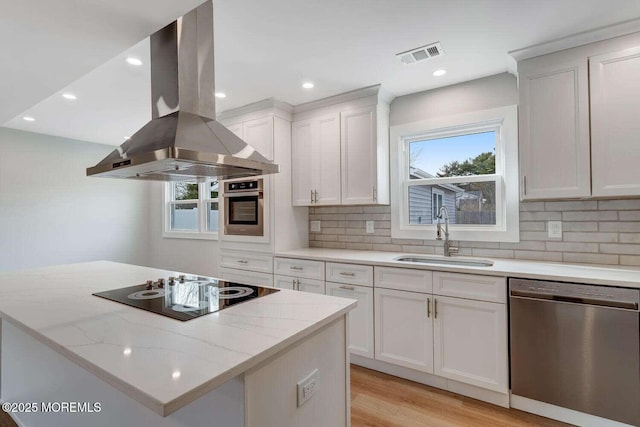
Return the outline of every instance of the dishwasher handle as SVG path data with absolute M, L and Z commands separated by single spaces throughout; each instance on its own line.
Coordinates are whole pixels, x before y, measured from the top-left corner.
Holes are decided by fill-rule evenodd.
M 592 305 L 633 310 L 638 310 L 638 301 L 614 299 L 603 297 L 599 297 L 596 295 L 570 295 L 558 293 L 542 292 L 533 290 L 511 289 L 510 294 L 513 297 L 519 297 L 566 302 Z

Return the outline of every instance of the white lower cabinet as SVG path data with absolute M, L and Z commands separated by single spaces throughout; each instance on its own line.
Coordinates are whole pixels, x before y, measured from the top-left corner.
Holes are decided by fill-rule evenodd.
M 220 278 L 227 281 L 243 283 L 254 286 L 260 286 L 273 287 L 273 276 L 272 274 L 242 270 L 220 267 Z
M 351 353 L 370 358 L 374 358 L 374 336 L 373 315 L 374 311 L 373 306 L 373 290 L 371 287 L 328 282 L 326 284 L 326 295 L 355 299 L 358 301 L 357 307 L 350 312 L 348 316 L 349 340 L 349 349 Z
M 279 275 L 274 276 L 274 286 L 280 288 L 321 294 L 325 294 L 325 282 L 321 280 L 310 279 L 298 277 Z
M 508 393 L 507 328 L 506 308 L 505 304 L 434 295 L 433 339 L 434 345 L 434 374 L 451 379 L 502 393 Z
M 427 294 L 379 288 L 374 290 L 375 310 L 375 359 L 426 372 L 433 373 L 433 342 L 432 315 L 430 305 L 433 296 Z

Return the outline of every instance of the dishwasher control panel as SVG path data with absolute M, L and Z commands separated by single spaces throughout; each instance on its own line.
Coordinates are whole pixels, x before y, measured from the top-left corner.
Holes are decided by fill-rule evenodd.
M 520 297 L 538 299 L 543 299 L 579 303 L 637 310 L 640 302 L 640 290 L 636 289 L 597 285 L 561 282 L 545 281 L 527 279 L 509 278 L 509 291 L 511 297 Z

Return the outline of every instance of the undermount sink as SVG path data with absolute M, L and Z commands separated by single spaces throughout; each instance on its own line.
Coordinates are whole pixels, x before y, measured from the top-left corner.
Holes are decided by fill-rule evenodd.
M 400 256 L 393 259 L 396 261 L 424 264 L 446 265 L 457 266 L 484 267 L 489 267 L 493 266 L 493 261 L 489 260 L 481 259 L 457 258 L 438 258 L 426 257 L 412 256 L 406 255 L 408 256 Z

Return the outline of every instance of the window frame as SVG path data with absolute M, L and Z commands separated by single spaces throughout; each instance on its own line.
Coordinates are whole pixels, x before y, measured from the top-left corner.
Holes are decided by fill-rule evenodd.
M 390 127 L 391 145 L 391 209 L 392 213 L 391 236 L 395 238 L 421 239 L 426 240 L 435 239 L 436 224 L 409 224 L 409 186 L 420 185 L 454 184 L 462 182 L 496 182 L 496 225 L 470 224 L 451 224 L 449 232 L 452 240 L 505 242 L 519 242 L 519 203 L 517 105 L 459 114 Z M 496 174 L 438 178 L 410 179 L 409 158 L 409 144 L 413 142 L 489 131 L 496 131 Z
M 219 240 L 219 231 L 211 232 L 207 230 L 207 208 L 209 203 L 218 203 L 218 211 L 220 215 L 220 205 L 219 198 L 209 198 L 209 188 L 211 181 L 198 183 L 198 199 L 180 200 L 175 200 L 175 182 L 166 182 L 164 185 L 163 198 L 164 196 L 163 223 L 163 238 L 191 239 L 208 240 Z M 172 205 L 187 204 L 192 204 L 196 203 L 198 211 L 198 230 L 191 231 L 187 230 L 171 230 L 171 209 Z M 221 185 L 220 180 L 218 185 Z

